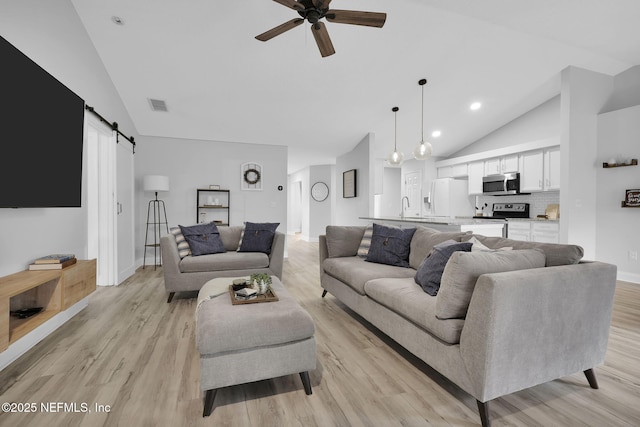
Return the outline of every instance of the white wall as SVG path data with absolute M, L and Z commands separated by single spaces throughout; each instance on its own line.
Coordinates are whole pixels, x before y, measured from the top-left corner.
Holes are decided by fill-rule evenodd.
M 120 99 L 70 1 L 66 0 L 21 0 L 0 2 L 0 26 L 3 37 L 81 97 L 107 119 L 118 122 L 123 133 L 139 138 Z M 3 232 L 0 247 L 0 275 L 6 275 L 25 269 L 34 258 L 51 253 L 67 252 L 74 253 L 80 258 L 87 257 L 86 167 L 83 172 L 83 185 L 82 208 L 52 208 L 0 209 L 0 222 Z M 37 125 L 37 114 L 47 112 L 34 110 L 34 125 Z M 52 131 L 52 143 L 56 143 L 58 137 Z M 37 109 L 37 99 L 33 106 Z
M 619 279 L 640 283 L 640 262 L 630 260 L 629 251 L 640 253 L 640 208 L 621 208 L 621 202 L 625 197 L 625 189 L 640 189 L 640 166 L 635 166 L 606 169 L 597 165 L 596 170 L 597 194 L 597 208 L 596 215 L 598 226 L 596 232 L 597 247 L 595 256 L 599 260 L 617 264 Z M 602 114 L 598 118 L 598 159 L 604 161 L 612 157 L 620 160 L 640 157 L 640 105 Z
M 613 77 L 574 67 L 569 67 L 562 71 L 561 80 L 561 110 L 562 130 L 561 135 L 560 220 L 560 241 L 578 244 L 584 248 L 584 259 L 596 259 L 596 216 L 597 200 L 593 191 L 597 187 L 596 176 L 598 162 L 597 117 L 613 91 Z
M 541 140 L 553 137 L 558 137 L 560 134 L 560 96 L 558 95 L 510 122 L 484 137 L 474 142 L 451 156 L 449 157 L 457 157 L 465 155 L 474 154 L 515 145 L 531 141 Z
M 256 222 L 280 222 L 278 230 L 287 233 L 287 146 L 277 146 L 168 138 L 150 137 L 140 137 L 136 151 L 136 198 L 138 210 L 137 219 L 137 258 L 142 259 L 144 247 L 144 230 L 146 222 L 147 204 L 155 194 L 142 192 L 142 180 L 145 175 L 165 175 L 169 177 L 170 191 L 166 193 L 160 193 L 159 198 L 165 201 L 169 226 L 196 224 L 196 188 L 207 188 L 211 184 L 219 184 L 221 188 L 230 190 L 230 225 L 242 225 L 245 221 Z M 262 165 L 262 191 L 240 191 L 241 177 L 241 163 L 254 162 Z M 278 186 L 282 186 L 283 190 L 278 190 Z
M 288 221 L 290 224 L 298 220 L 292 215 L 300 215 L 299 221 L 301 225 L 300 231 L 302 240 L 311 241 L 318 241 L 318 236 L 325 233 L 326 226 L 334 223 L 334 211 L 333 207 L 336 199 L 335 194 L 336 190 L 334 177 L 335 171 L 335 165 L 313 165 L 291 174 L 288 178 L 290 189 L 294 189 L 294 183 L 299 183 L 302 189 L 302 193 L 299 207 L 293 205 L 295 195 L 290 194 L 289 199 L 290 202 L 288 211 L 289 215 Z M 310 194 L 312 186 L 318 182 L 324 182 L 329 188 L 329 195 L 326 200 L 319 202 L 314 200 Z M 289 227 L 288 232 L 292 233 L 297 231 Z
M 614 92 L 601 112 L 608 112 L 633 106 L 640 105 L 640 65 L 637 65 L 615 76 L 614 87 Z
M 325 200 L 321 202 L 316 201 L 309 196 L 309 229 L 308 233 L 304 238 L 309 241 L 318 241 L 318 236 L 325 233 L 327 225 L 333 224 L 333 205 L 335 202 L 335 197 L 329 197 Z M 310 167 L 310 174 L 309 178 L 310 187 L 317 182 L 324 182 L 329 188 L 329 192 L 330 196 L 335 194 L 335 188 L 332 184 L 332 178 L 335 173 L 335 166 L 331 165 L 318 165 Z
M 383 170 L 383 192 L 376 197 L 377 202 L 375 216 L 398 217 L 401 211 L 402 183 L 402 169 L 397 167 L 385 167 Z
M 287 233 L 292 234 L 297 233 L 308 234 L 309 224 L 309 167 L 288 175 L 288 226 Z
M 353 150 L 337 158 L 336 162 L 335 177 L 337 186 L 336 198 L 335 225 L 352 225 L 367 224 L 367 220 L 361 220 L 360 217 L 371 217 L 374 213 L 375 164 L 373 156 L 374 134 L 368 133 L 357 145 Z M 347 171 L 353 169 L 357 169 L 357 197 L 353 198 L 343 198 L 343 172 Z

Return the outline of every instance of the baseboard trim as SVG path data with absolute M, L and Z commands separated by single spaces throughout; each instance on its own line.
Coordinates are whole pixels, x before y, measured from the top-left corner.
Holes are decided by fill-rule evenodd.
M 640 274 L 626 272 L 622 271 L 618 271 L 617 276 L 617 280 L 634 283 L 636 284 L 640 284 Z

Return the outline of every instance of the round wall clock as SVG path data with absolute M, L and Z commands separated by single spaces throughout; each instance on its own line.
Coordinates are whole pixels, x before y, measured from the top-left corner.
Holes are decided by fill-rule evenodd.
M 320 202 L 326 200 L 329 194 L 329 189 L 326 183 L 322 182 L 315 182 L 311 188 L 311 195 L 314 200 Z

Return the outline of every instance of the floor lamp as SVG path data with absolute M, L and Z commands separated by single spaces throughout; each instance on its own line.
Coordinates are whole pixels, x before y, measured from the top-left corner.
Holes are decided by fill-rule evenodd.
M 143 270 L 146 265 L 146 252 L 148 247 L 153 247 L 154 253 L 154 271 L 161 263 L 161 254 L 160 247 L 161 229 L 164 224 L 167 234 L 169 231 L 165 205 L 163 200 L 158 200 L 158 191 L 169 191 L 169 179 L 167 176 L 155 175 L 148 175 L 143 177 L 143 191 L 155 192 L 155 199 L 149 201 L 148 205 L 147 220 L 145 238 L 145 247 L 143 261 Z M 149 242 L 149 229 L 152 225 L 153 242 Z M 158 261 L 158 256 L 160 256 L 160 264 Z

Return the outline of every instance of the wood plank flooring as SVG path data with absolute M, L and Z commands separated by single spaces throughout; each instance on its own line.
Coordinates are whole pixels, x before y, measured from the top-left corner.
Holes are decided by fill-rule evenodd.
M 194 335 L 195 293 L 178 295 L 167 305 L 161 268 L 140 270 L 120 287 L 99 288 L 91 297 L 86 309 L 0 373 L 0 402 L 37 403 L 37 413 L 0 413 L 0 426 L 257 426 L 478 426 L 479 422 L 475 400 L 357 316 L 330 295 L 321 300 L 317 243 L 308 243 L 289 236 L 289 256 L 284 265 L 284 283 L 315 320 L 318 358 L 317 370 L 311 373 L 313 395 L 306 396 L 298 374 L 227 388 L 218 392 L 214 413 L 208 418 L 202 418 L 203 396 L 199 387 L 199 367 Z M 640 285 L 618 282 L 606 364 L 596 369 L 600 390 L 591 390 L 582 372 L 491 401 L 492 426 L 640 426 Z M 41 403 L 49 404 L 56 412 L 42 412 Z M 56 406 L 64 403 L 77 405 L 75 413 L 68 408 Z M 109 411 L 96 411 L 95 404 L 111 406 Z M 83 412 L 83 402 L 91 412 Z

